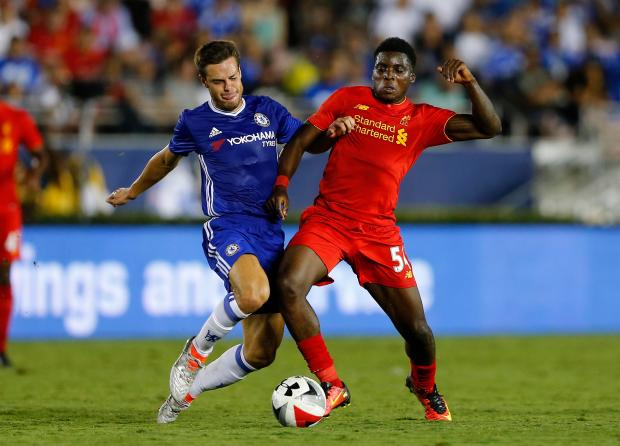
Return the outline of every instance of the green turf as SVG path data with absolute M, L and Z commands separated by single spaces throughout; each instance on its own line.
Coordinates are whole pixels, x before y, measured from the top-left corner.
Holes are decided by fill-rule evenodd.
M 14 342 L 10 348 L 16 368 L 0 371 L 0 445 L 57 444 L 101 445 L 169 444 L 174 445 L 328 445 L 351 446 L 378 445 L 573 445 L 620 445 L 620 336 L 575 337 L 442 338 L 438 339 L 440 389 L 447 397 L 454 419 L 453 423 L 429 423 L 424 421 L 422 409 L 402 384 L 408 367 L 397 338 L 352 338 L 327 340 L 335 360 L 352 393 L 352 406 L 336 411 L 329 419 L 310 429 L 281 428 L 271 413 L 270 401 L 271 391 L 280 380 L 291 375 L 308 373 L 292 341 L 286 340 L 274 365 L 231 387 L 204 394 L 172 425 L 156 425 L 155 418 L 157 409 L 166 396 L 169 367 L 183 345 L 182 341 L 49 342 Z

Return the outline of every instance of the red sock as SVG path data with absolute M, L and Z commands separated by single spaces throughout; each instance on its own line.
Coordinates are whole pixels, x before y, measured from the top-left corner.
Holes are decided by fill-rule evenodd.
M 411 366 L 411 375 L 414 388 L 418 390 L 422 390 L 428 393 L 432 392 L 435 384 L 436 363 L 434 362 L 429 365 L 416 365 L 410 360 Z
M 343 387 L 342 381 L 339 379 L 332 359 L 325 344 L 321 334 L 316 335 L 305 339 L 298 342 L 297 345 L 308 365 L 309 370 L 318 377 L 321 382 L 328 382 L 339 387 Z
M 0 288 L 0 352 L 5 352 L 8 336 L 8 331 L 11 313 L 12 305 L 12 293 L 10 285 L 2 285 Z

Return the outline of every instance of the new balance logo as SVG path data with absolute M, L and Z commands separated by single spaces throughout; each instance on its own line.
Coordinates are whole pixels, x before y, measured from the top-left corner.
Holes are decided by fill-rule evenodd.
M 213 127 L 209 135 L 210 138 L 218 135 L 222 133 L 220 130 L 214 127 Z

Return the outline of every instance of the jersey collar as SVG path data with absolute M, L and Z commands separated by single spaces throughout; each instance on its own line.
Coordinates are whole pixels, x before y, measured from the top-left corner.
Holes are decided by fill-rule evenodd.
M 213 104 L 212 105 L 211 99 L 207 99 L 207 103 L 213 112 L 224 115 L 229 116 L 236 116 L 240 114 L 245 108 L 246 104 L 245 99 L 242 97 L 241 105 L 238 110 L 237 110 L 233 112 L 228 112 L 221 110 L 218 108 Z

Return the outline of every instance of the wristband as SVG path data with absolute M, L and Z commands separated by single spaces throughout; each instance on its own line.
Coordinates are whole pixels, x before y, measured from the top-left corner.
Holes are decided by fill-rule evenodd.
M 289 182 L 290 181 L 289 177 L 288 177 L 284 175 L 278 175 L 275 182 L 274 187 L 281 186 L 288 188 Z

